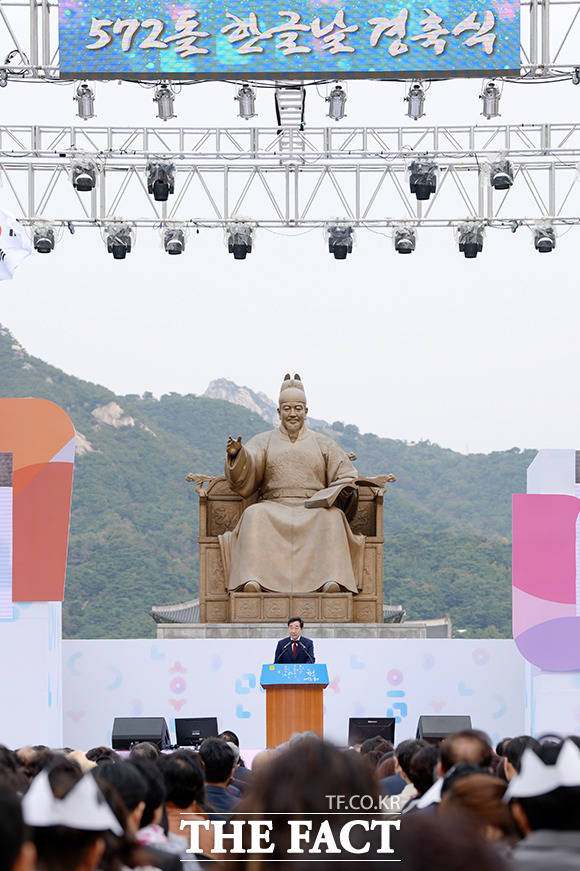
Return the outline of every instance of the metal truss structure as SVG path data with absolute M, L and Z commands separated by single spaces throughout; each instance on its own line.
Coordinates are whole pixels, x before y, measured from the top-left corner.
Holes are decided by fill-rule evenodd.
M 28 226 L 47 221 L 60 226 L 105 227 L 116 220 L 143 227 L 180 226 L 226 228 L 233 222 L 246 222 L 255 227 L 283 228 L 318 227 L 340 219 L 353 227 L 388 228 L 402 223 L 415 227 L 457 226 L 468 219 L 494 227 L 534 226 L 543 220 L 553 225 L 580 224 L 580 124 L 541 125 L 386 128 L 314 128 L 306 131 L 265 128 L 188 128 L 54 127 L 32 126 L 0 127 L 0 181 L 3 189 L 2 204 Z M 428 201 L 419 201 L 410 193 L 409 168 L 412 160 L 431 160 L 438 168 L 437 190 Z M 147 189 L 147 165 L 152 160 L 173 165 L 175 189 L 166 202 L 156 202 Z M 514 182 L 508 190 L 495 190 L 490 183 L 490 166 L 500 158 L 511 161 Z M 91 165 L 96 180 L 92 191 L 80 192 L 72 185 L 72 169 L 78 162 Z
M 58 3 L 53 0 L 0 0 L 0 73 L 5 71 L 9 78 L 27 80 L 57 80 L 59 76 L 58 17 Z M 580 66 L 580 0 L 521 0 L 521 75 L 529 79 L 569 76 Z

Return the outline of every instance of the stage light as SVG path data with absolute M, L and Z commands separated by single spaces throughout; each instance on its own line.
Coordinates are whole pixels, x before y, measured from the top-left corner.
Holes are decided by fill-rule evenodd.
M 572 82 L 575 86 L 576 85 L 580 84 L 580 67 L 576 67 L 573 72 L 572 75 Z
M 492 163 L 490 169 L 490 183 L 493 188 L 500 191 L 509 190 L 513 184 L 514 176 L 512 164 L 508 159 L 502 159 Z
M 329 104 L 328 117 L 336 121 L 342 120 L 345 116 L 345 108 L 347 97 L 346 93 L 341 86 L 337 84 L 326 99 Z
M 87 120 L 94 117 L 94 92 L 87 83 L 80 83 L 77 88 L 73 99 L 77 102 L 77 116 L 85 120 Z
M 0 87 L 6 87 L 8 83 L 8 75 L 7 71 L 4 69 L 0 71 Z M 8 59 L 7 57 L 7 61 L 8 63 Z
M 95 188 L 97 169 L 95 163 L 89 159 L 79 159 L 72 162 L 72 184 L 76 191 L 83 192 L 87 192 L 91 191 Z
M 55 246 L 55 232 L 53 227 L 48 224 L 40 224 L 34 227 L 33 240 L 33 248 L 39 253 L 46 254 L 52 252 Z
M 415 249 L 416 245 L 416 232 L 413 228 L 401 227 L 396 229 L 393 237 L 395 250 L 399 253 L 404 254 L 412 253 Z
M 541 253 L 549 253 L 553 251 L 556 246 L 556 235 L 553 226 L 549 225 L 539 225 L 534 230 L 534 246 L 537 251 Z
M 417 200 L 424 201 L 429 199 L 431 194 L 436 192 L 438 168 L 436 164 L 431 161 L 425 160 L 422 161 L 416 160 L 411 162 L 409 169 L 409 174 L 410 192 L 416 195 Z
M 495 82 L 491 81 L 486 84 L 481 93 L 480 97 L 483 101 L 482 115 L 488 120 L 499 116 L 499 108 L 501 93 Z
M 174 175 L 175 169 L 172 163 L 164 161 L 150 161 L 147 165 L 147 185 L 148 193 L 153 195 L 155 201 L 160 202 L 166 202 L 169 195 L 174 193 Z
M 172 118 L 176 117 L 174 113 L 174 96 L 168 84 L 162 83 L 156 87 L 153 99 L 157 104 L 157 117 L 162 120 L 166 121 Z
M 468 259 L 473 259 L 483 250 L 484 227 L 483 223 L 478 221 L 467 221 L 457 227 L 457 236 L 459 251 Z
M 250 224 L 242 222 L 237 222 L 228 225 L 226 229 L 226 241 L 229 253 L 232 253 L 235 260 L 244 260 L 248 254 L 252 252 L 254 237 L 254 228 Z
M 131 252 L 133 245 L 133 231 L 130 225 L 126 223 L 120 222 L 108 225 L 105 229 L 105 240 L 108 253 L 112 254 L 115 260 L 125 259 L 126 255 Z
M 354 233 L 353 228 L 349 224 L 337 223 L 334 223 L 325 225 L 325 232 L 327 236 L 329 252 L 338 260 L 346 260 L 347 254 L 352 253 Z
M 254 89 L 246 83 L 238 91 L 235 97 L 239 104 L 239 117 L 247 120 L 256 116 L 255 107 L 256 97 Z
M 184 252 L 185 246 L 185 233 L 183 229 L 179 228 L 167 228 L 163 230 L 163 244 L 165 252 L 171 255 L 178 255 Z
M 414 83 L 411 86 L 407 95 L 404 99 L 408 103 L 407 110 L 407 116 L 414 120 L 417 120 L 424 116 L 425 92 L 419 83 Z

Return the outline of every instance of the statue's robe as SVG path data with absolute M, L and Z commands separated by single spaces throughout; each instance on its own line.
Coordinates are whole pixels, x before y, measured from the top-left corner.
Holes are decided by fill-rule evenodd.
M 232 489 L 246 499 L 259 490 L 259 501 L 247 507 L 234 530 L 218 537 L 229 590 L 237 590 L 250 580 L 258 582 L 265 590 L 286 593 L 307 593 L 316 591 L 330 580 L 355 593 L 362 587 L 364 536 L 352 533 L 345 515 L 338 507 L 305 508 L 305 501 L 323 489 L 335 486 L 337 494 L 347 485 L 354 486 L 358 473 L 345 452 L 328 437 L 303 427 L 294 443 L 283 428 L 259 434 L 251 439 L 234 458 L 226 455 L 225 474 Z

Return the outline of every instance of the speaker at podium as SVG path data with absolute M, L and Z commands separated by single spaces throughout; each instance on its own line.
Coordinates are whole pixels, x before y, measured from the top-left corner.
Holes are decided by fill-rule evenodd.
M 323 691 L 329 683 L 327 665 L 319 663 L 295 663 L 291 664 L 266 664 L 262 666 L 260 683 L 266 692 L 266 744 L 268 748 L 275 747 L 291 738 L 293 734 L 309 731 L 323 737 Z

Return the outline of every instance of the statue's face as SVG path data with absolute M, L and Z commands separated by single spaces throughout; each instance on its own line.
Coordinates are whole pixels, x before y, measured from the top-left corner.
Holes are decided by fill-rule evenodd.
M 308 411 L 304 400 L 296 397 L 289 396 L 282 399 L 278 412 L 283 426 L 289 433 L 299 432 L 303 425 Z

